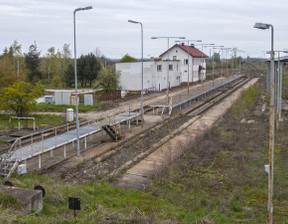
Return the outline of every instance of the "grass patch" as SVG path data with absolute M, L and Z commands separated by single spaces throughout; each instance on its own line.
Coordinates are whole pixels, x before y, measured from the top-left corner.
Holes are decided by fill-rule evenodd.
M 61 105 L 49 104 L 41 103 L 37 105 L 36 110 L 36 111 L 49 112 L 66 112 L 67 109 L 71 108 L 75 110 L 76 107 L 71 105 Z M 87 106 L 80 104 L 78 107 L 78 111 L 81 112 L 94 111 L 98 109 L 102 106 L 102 103 L 98 103 L 91 106 Z
M 231 110 L 232 114 L 238 118 L 242 117 L 246 112 L 247 114 L 248 109 L 252 107 L 252 106 L 256 101 L 261 92 L 261 90 L 259 87 L 255 86 L 250 86 L 246 91 L 242 92 L 242 96 L 240 98 L 231 108 Z
M 7 194 L 0 192 L 0 207 L 1 207 L 5 209 L 9 208 L 16 209 L 20 209 L 21 207 L 21 203 L 15 196 Z
M 167 199 L 158 197 L 138 190 L 123 190 L 109 186 L 106 182 L 96 184 L 92 183 L 71 185 L 71 184 L 48 178 L 45 176 L 29 174 L 24 176 L 11 178 L 11 181 L 18 186 L 31 188 L 31 183 L 35 183 L 40 184 L 45 187 L 47 195 L 44 199 L 44 208 L 42 213 L 32 213 L 28 214 L 18 209 L 14 208 L 17 213 L 11 213 L 10 216 L 2 217 L 2 221 L 9 224 L 11 220 L 19 219 L 23 221 L 20 223 L 99 223 L 109 221 L 108 223 L 152 223 L 151 220 L 175 220 L 175 217 L 182 216 L 182 208 L 177 205 L 171 204 Z M 72 210 L 68 210 L 68 196 L 77 197 L 81 198 L 81 211 L 77 211 L 77 218 L 74 219 Z M 0 207 L 5 211 L 6 207 Z
M 66 118 L 62 116 L 55 115 L 51 115 L 47 114 L 48 115 L 31 115 L 28 117 L 34 117 L 36 122 L 36 126 L 43 127 L 54 127 L 63 124 L 66 120 Z M 8 129 L 12 127 L 18 127 L 18 121 L 14 119 L 13 119 L 11 123 L 10 124 L 9 119 L 11 116 L 15 116 L 17 115 L 7 114 L 0 114 L 0 130 Z M 21 120 L 21 125 L 24 126 L 33 126 L 33 121 L 31 120 Z

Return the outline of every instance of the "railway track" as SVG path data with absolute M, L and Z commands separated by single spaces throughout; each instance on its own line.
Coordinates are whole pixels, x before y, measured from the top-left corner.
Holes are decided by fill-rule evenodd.
M 179 109 L 174 112 L 173 116 L 164 120 L 164 122 L 156 125 L 137 136 L 132 137 L 127 141 L 103 154 L 81 164 L 61 174 L 61 178 L 69 182 L 78 182 L 99 181 L 103 179 L 107 179 L 114 180 L 118 177 L 130 167 L 137 163 L 170 139 L 172 136 L 177 135 L 176 130 L 197 115 L 200 116 L 205 111 L 212 107 L 226 97 L 246 83 L 249 80 L 244 78 L 235 83 L 234 85 L 210 95 L 204 99 L 197 101 L 193 104 L 181 110 Z M 52 169 L 46 170 L 49 176 L 49 171 L 54 170 Z M 145 107 L 146 111 L 148 112 L 149 108 Z

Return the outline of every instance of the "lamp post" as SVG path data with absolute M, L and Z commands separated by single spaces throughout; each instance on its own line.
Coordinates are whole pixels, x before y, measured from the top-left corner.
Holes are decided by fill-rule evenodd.
M 270 24 L 259 23 L 255 23 L 254 28 L 261 29 L 265 30 L 271 28 L 271 42 L 270 63 L 270 98 L 269 119 L 269 165 L 268 186 L 268 193 L 267 214 L 267 222 L 268 224 L 272 224 L 273 222 L 273 201 L 274 169 L 274 152 L 275 130 L 275 119 L 274 98 L 274 29 L 272 25 Z
M 206 47 L 211 47 L 212 51 L 213 51 L 212 58 L 212 69 L 213 83 L 213 87 L 214 85 L 214 75 L 215 77 L 214 70 L 214 49 L 219 49 L 220 47 L 220 49 L 224 47 L 225 46 L 220 45 L 222 46 L 203 46 Z M 210 59 L 211 57 L 211 50 L 210 52 Z
M 77 11 L 88 10 L 92 9 L 92 6 L 87 6 L 89 7 L 79 8 L 75 9 L 73 13 L 74 31 L 74 63 L 75 81 L 75 97 L 76 115 L 76 126 L 77 144 L 77 156 L 80 156 L 80 150 L 79 133 L 79 125 L 78 108 L 78 102 L 77 85 L 77 63 L 76 46 L 76 13 Z
M 225 48 L 226 52 L 226 66 L 227 78 L 228 76 L 229 66 L 228 65 L 229 63 L 228 62 L 229 52 L 231 48 Z
M 176 37 L 171 36 L 167 37 L 151 37 L 151 39 L 167 39 L 168 48 L 167 53 L 168 53 L 167 66 L 168 64 L 167 69 L 167 98 L 169 104 L 169 87 L 170 89 L 169 80 L 169 40 L 173 38 L 174 39 L 185 39 L 185 37 Z
M 215 46 L 211 49 L 213 49 L 213 55 L 212 53 L 213 61 L 213 86 L 214 86 L 215 72 L 214 73 L 215 69 L 214 71 L 215 64 L 214 66 L 215 62 L 214 64 L 214 57 L 215 59 L 214 54 L 214 49 L 220 49 L 224 47 L 225 46 Z
M 240 58 L 239 62 L 240 60 L 240 66 L 239 64 L 240 68 L 239 66 L 240 73 L 242 69 L 242 53 L 246 53 L 246 51 L 240 50 L 239 49 L 240 55 L 239 54 Z
M 281 109 L 282 99 L 282 72 L 280 68 L 280 53 L 288 53 L 286 50 L 274 50 L 274 53 L 278 53 L 278 57 L 277 74 L 277 85 L 276 83 L 277 88 L 276 93 L 277 93 L 275 98 L 276 102 L 276 130 L 277 130 L 279 126 L 279 122 L 282 120 L 281 113 L 282 107 Z
M 212 43 L 205 43 L 201 44 L 198 45 L 201 45 L 202 54 L 203 52 L 204 54 L 203 47 L 208 46 L 213 46 L 216 44 Z M 201 82 L 203 87 L 203 81 L 204 77 L 201 77 Z M 203 53 L 202 55 L 201 59 L 202 57 L 202 63 L 204 61 L 203 58 Z M 205 65 L 201 66 L 204 67 L 204 66 Z M 206 70 L 206 65 L 205 68 Z
M 187 42 L 188 46 L 188 56 L 187 60 L 188 70 L 187 68 L 188 74 L 187 78 L 188 82 L 187 81 L 188 95 L 189 93 L 190 89 L 189 86 L 190 79 L 189 81 L 190 75 L 189 67 L 190 61 L 189 63 L 190 49 L 190 42 L 202 42 L 202 40 L 184 40 L 186 41 L 181 41 L 183 42 Z M 192 83 L 193 81 L 193 57 L 192 59 Z M 174 41 L 176 42 L 180 42 L 179 40 Z
M 222 48 L 220 49 L 220 53 L 221 67 L 221 78 L 223 75 L 223 53 L 225 49 L 226 48 Z
M 141 124 L 143 125 L 144 121 L 144 117 L 143 104 L 143 24 L 140 22 L 135 21 L 131 20 L 128 20 L 128 22 L 136 24 L 140 24 L 141 26 L 141 120 L 142 120 Z

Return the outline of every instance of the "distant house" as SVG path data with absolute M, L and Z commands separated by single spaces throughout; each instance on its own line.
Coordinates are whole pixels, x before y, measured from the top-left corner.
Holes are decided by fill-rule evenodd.
M 168 59 L 168 51 L 169 53 L 169 58 L 173 58 L 173 60 L 180 60 L 180 66 L 179 64 L 180 71 L 182 75 L 181 77 L 182 83 L 185 82 L 195 82 L 206 79 L 206 59 L 208 56 L 193 46 L 194 45 L 188 46 L 183 44 L 177 45 L 179 44 L 175 44 L 175 45 L 165 52 L 160 55 L 163 61 Z M 189 64 L 189 79 L 188 76 L 188 62 Z M 188 53 L 189 55 L 189 63 L 188 60 Z
M 207 56 L 196 48 L 192 46 L 180 45 L 176 44 L 168 50 L 162 54 L 159 56 L 163 59 L 160 61 L 145 61 L 143 64 L 143 90 L 161 91 L 161 90 L 173 87 L 178 86 L 182 83 L 188 82 L 188 62 L 189 64 L 189 82 L 196 82 L 202 79 L 206 79 L 206 64 L 205 60 Z M 122 90 L 139 91 L 141 90 L 141 62 L 132 62 L 130 63 L 116 63 L 116 72 L 120 72 L 119 83 Z M 189 63 L 188 60 L 188 51 L 189 53 Z M 168 58 L 168 52 L 169 50 L 169 61 Z

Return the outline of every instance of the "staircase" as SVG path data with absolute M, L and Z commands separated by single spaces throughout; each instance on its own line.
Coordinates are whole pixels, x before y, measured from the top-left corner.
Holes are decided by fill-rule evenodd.
M 11 146 L 7 153 L 1 155 L 0 160 L 0 176 L 5 178 L 9 178 L 14 172 L 18 166 L 19 162 L 11 159 L 11 158 L 13 154 L 16 149 L 16 147 L 15 147 L 19 140 L 19 137 Z
M 113 126 L 109 125 L 106 125 L 102 127 L 105 132 L 112 138 L 117 142 L 119 140 L 120 140 L 122 136 L 121 137 L 121 132 L 120 125 Z
M 1 160 L 0 169 L 0 176 L 5 178 L 5 179 L 10 177 L 14 172 L 18 165 L 18 161 L 15 161 Z

